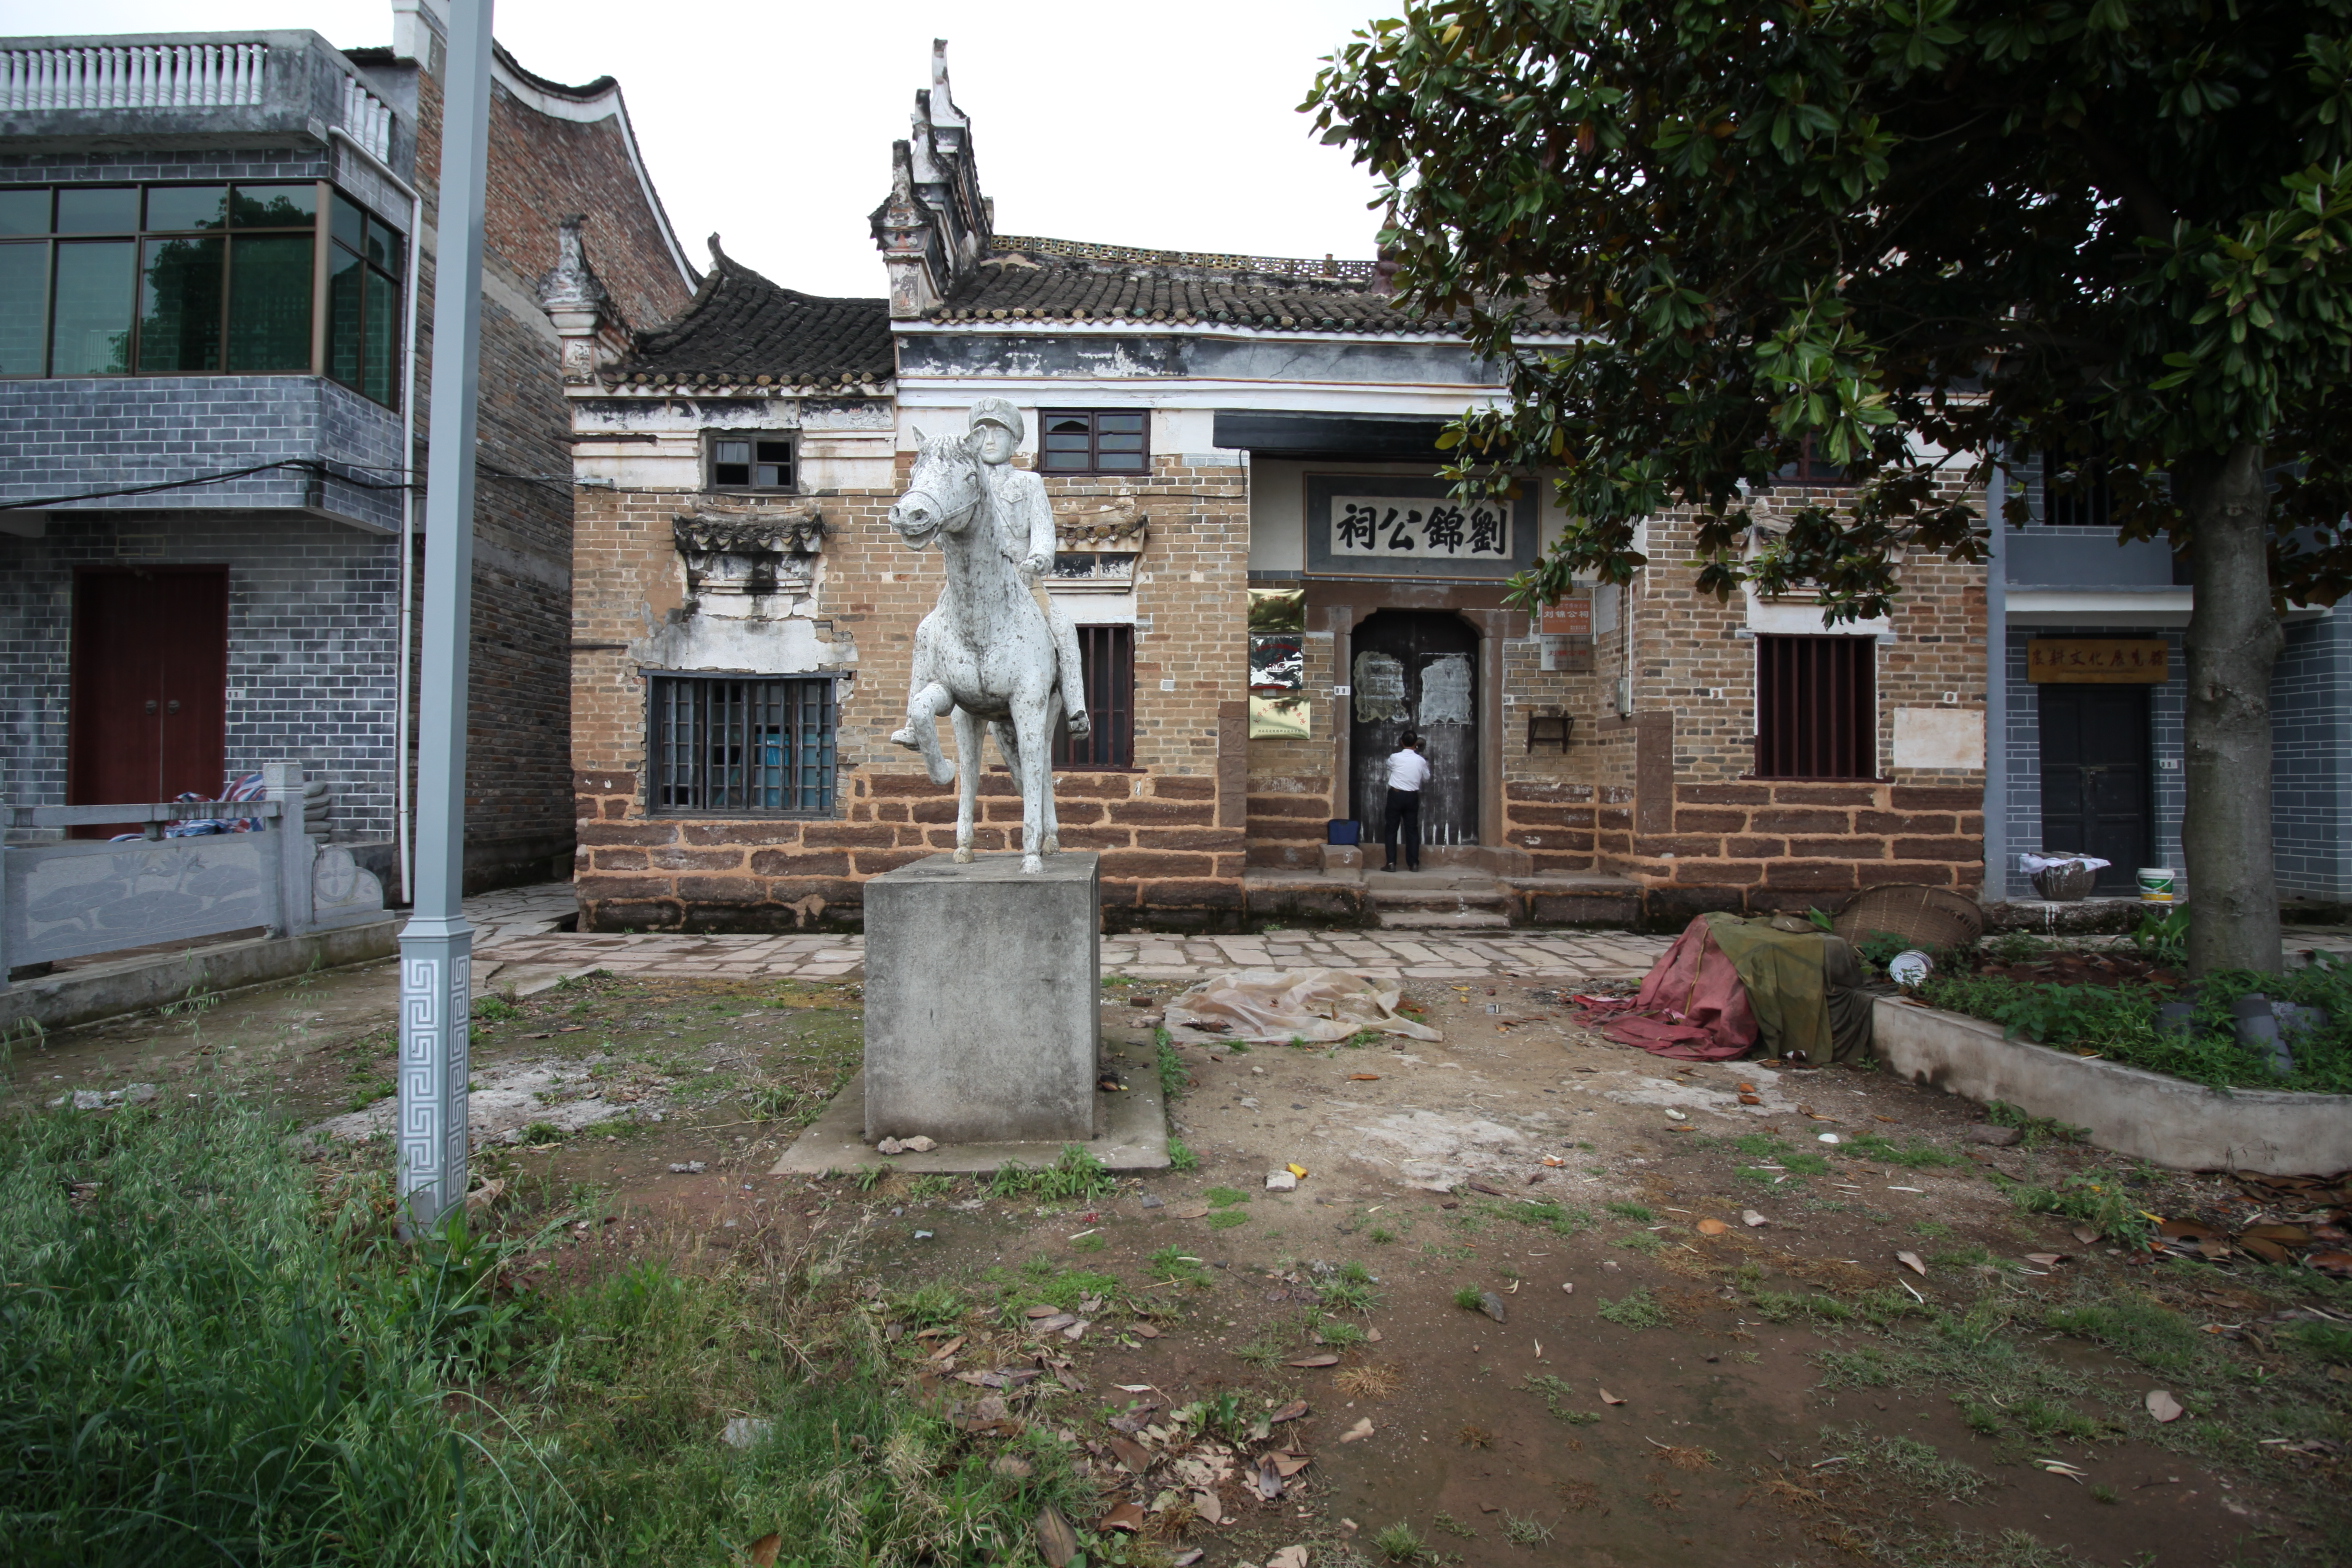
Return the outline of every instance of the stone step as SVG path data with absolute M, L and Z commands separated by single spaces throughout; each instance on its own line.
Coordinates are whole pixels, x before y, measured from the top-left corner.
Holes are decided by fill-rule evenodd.
M 1442 888 L 1385 886 L 1368 880 L 1367 890 L 1372 902 L 1384 909 L 1454 909 L 1507 907 L 1510 895 L 1494 885 Z
M 1383 903 L 1377 910 L 1379 928 L 1436 932 L 1484 932 L 1510 929 L 1510 920 L 1501 910 L 1484 908 L 1442 909 L 1403 907 Z

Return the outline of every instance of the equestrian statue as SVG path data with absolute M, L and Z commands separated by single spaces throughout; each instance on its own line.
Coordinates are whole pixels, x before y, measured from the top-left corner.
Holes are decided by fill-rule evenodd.
M 888 516 L 910 548 L 940 547 L 946 578 L 938 603 L 916 629 L 907 723 L 891 740 L 922 755 L 933 784 L 959 782 L 955 861 L 971 862 L 984 723 L 1020 789 L 1023 803 L 1022 871 L 1042 872 L 1042 856 L 1059 850 L 1052 772 L 1054 736 L 1064 721 L 1073 739 L 1091 734 L 1075 628 L 1059 604 L 1040 605 L 1034 584 L 1053 567 L 1056 529 L 1041 478 L 1010 463 L 1025 431 L 1022 416 L 1006 399 L 989 397 L 974 405 L 965 436 L 925 437 L 921 432 L 908 488 Z M 952 711 L 961 766 L 942 752 L 935 720 Z

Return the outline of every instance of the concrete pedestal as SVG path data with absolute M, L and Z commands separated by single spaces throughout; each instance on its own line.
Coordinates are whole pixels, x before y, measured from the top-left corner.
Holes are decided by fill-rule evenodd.
M 1099 855 L 1076 851 L 1047 857 L 1041 874 L 1023 875 L 1019 854 L 987 855 L 961 865 L 941 854 L 874 878 L 865 885 L 865 1131 L 868 1140 L 925 1135 L 944 1143 L 1087 1141 L 1098 1134 L 1097 1084 L 1100 1038 Z

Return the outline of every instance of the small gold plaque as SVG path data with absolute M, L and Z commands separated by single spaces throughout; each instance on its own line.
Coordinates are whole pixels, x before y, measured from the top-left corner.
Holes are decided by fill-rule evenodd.
M 2168 678 L 2168 643 L 2162 638 L 2146 639 L 2034 639 L 2028 643 L 2028 680 L 2033 683 L 2100 684 L 2132 683 L 2163 684 Z

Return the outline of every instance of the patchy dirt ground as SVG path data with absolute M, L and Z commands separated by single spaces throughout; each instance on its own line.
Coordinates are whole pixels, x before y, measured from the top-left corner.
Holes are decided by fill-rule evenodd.
M 912 1395 L 945 1402 L 969 1424 L 1029 1423 L 1084 1446 L 1103 1487 L 1104 1561 L 1261 1565 L 1287 1545 L 1333 1562 L 2201 1564 L 2352 1561 L 2343 1496 L 2352 1375 L 2306 1336 L 2352 1320 L 2352 1288 L 2251 1260 L 2162 1260 L 2099 1236 L 2137 1212 L 2241 1227 L 2268 1215 L 2232 1182 L 2138 1170 L 2056 1142 L 1992 1149 L 1967 1141 L 1978 1107 L 1865 1072 L 1668 1063 L 1597 1040 L 1540 988 L 1422 983 L 1410 991 L 1443 1041 L 1319 1048 L 1171 1045 L 1172 1123 L 1194 1166 L 1063 1199 L 872 1167 L 823 1182 L 767 1177 L 768 1165 L 857 1060 L 858 987 L 589 978 L 520 1002 L 482 999 L 473 1068 L 479 1103 L 498 1112 L 478 1162 L 484 1223 L 526 1226 L 561 1204 L 576 1216 L 541 1261 L 566 1272 L 619 1266 L 649 1248 L 722 1259 L 750 1241 L 834 1235 Z M 391 1089 L 393 974 L 389 964 L 16 1046 L 9 1073 L 26 1098 L 152 1082 L 165 1092 L 269 1095 L 340 1158 L 388 1158 L 378 1124 Z M 1106 1028 L 1149 1041 L 1170 985 L 1106 985 Z M 1267 1191 L 1266 1174 L 1294 1163 L 1308 1172 L 1295 1191 Z M 2029 1214 L 2018 1200 L 2040 1191 L 2073 1214 Z M 2167 1425 L 2149 1414 L 2152 1390 L 2186 1407 Z

